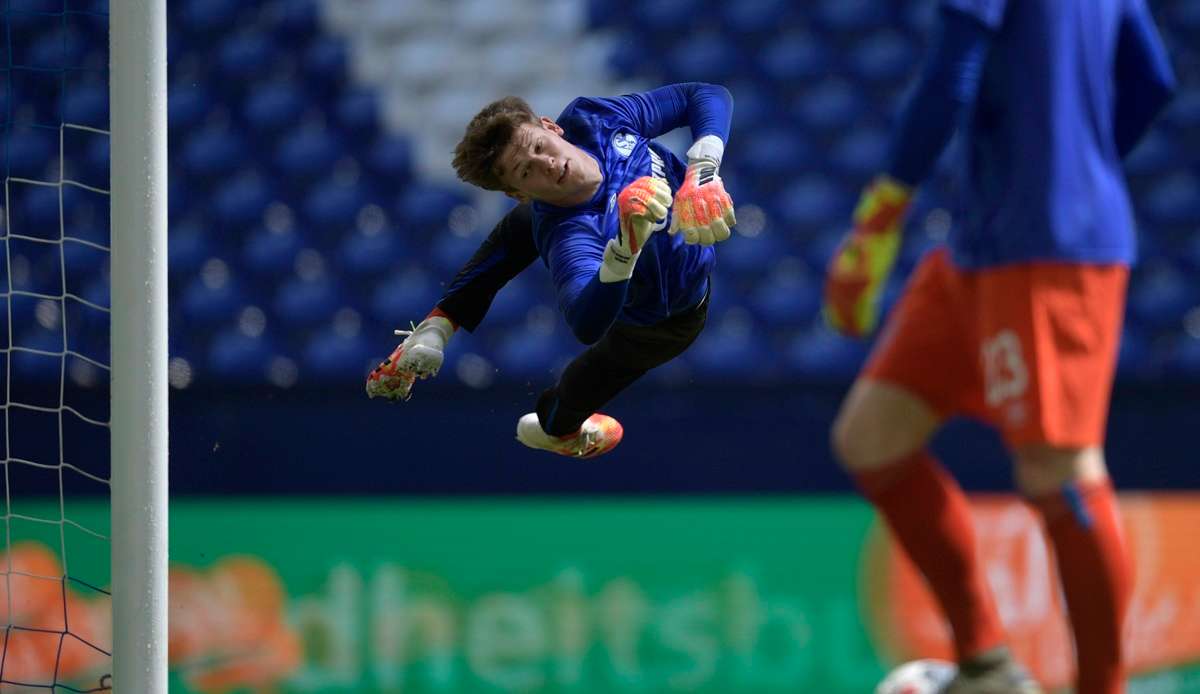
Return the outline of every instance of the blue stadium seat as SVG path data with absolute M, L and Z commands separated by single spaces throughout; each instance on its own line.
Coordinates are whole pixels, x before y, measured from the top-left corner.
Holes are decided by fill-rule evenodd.
M 731 127 L 737 138 L 738 143 L 742 141 L 743 134 L 751 134 L 771 120 L 778 109 L 776 95 L 762 81 L 752 80 L 738 80 L 727 85 L 734 98 L 735 103 Z M 731 147 L 726 154 L 726 163 L 732 159 L 739 148 Z
M 877 0 L 820 0 L 816 5 L 815 12 L 819 20 L 826 28 L 836 31 L 860 31 L 884 26 L 892 19 L 885 4 Z
M 1200 87 L 1188 85 L 1182 88 L 1172 99 L 1166 110 L 1165 120 L 1181 130 L 1200 128 Z
M 485 320 L 487 326 L 503 326 L 515 324 L 525 319 L 531 308 L 539 305 L 541 297 L 539 291 L 534 287 L 535 281 L 526 275 L 522 275 L 509 282 L 497 295 L 489 309 Z
M 1166 9 L 1169 13 L 1167 17 L 1170 26 L 1186 27 L 1192 29 L 1200 29 L 1200 2 L 1186 1 L 1169 4 Z
M 807 31 L 798 31 L 771 38 L 768 43 L 755 53 L 759 68 L 767 75 L 774 84 L 791 86 L 798 82 L 811 79 L 828 74 L 831 66 L 831 53 L 822 40 Z
M 765 269 L 781 259 L 793 250 L 792 245 L 784 236 L 782 231 L 768 224 L 754 236 L 747 236 L 735 230 L 731 240 L 717 247 L 717 268 L 728 269 L 740 276 L 758 279 L 762 277 Z
M 470 203 L 460 186 L 451 186 L 417 181 L 403 190 L 398 197 L 396 204 L 397 219 L 403 220 L 409 233 L 423 231 L 430 232 L 440 230 L 446 223 L 450 211 L 455 207 Z
M 310 124 L 298 128 L 283 136 L 276 151 L 275 162 L 277 168 L 284 176 L 294 180 L 307 181 L 325 174 L 343 154 L 341 143 L 333 132 L 316 125 Z
M 652 2 L 641 2 L 634 6 L 629 18 L 629 28 L 661 34 L 674 35 L 690 30 L 705 16 L 703 0 L 656 0 Z
M 303 112 L 309 105 L 302 86 L 292 81 L 276 81 L 256 86 L 248 91 L 243 108 L 243 116 L 247 124 L 261 136 L 272 137 L 277 133 L 291 128 L 297 124 Z
M 739 306 L 718 315 L 709 315 L 709 324 L 693 346 L 687 350 L 685 358 L 695 371 L 698 377 L 708 382 L 719 382 L 744 384 L 769 381 L 775 374 L 776 356 L 764 337 L 766 330 L 761 326 L 756 324 L 749 312 Z
M 320 8 L 317 0 L 275 0 L 266 6 L 265 13 L 267 24 L 273 28 L 278 38 L 291 42 L 293 46 L 299 40 L 311 35 L 319 29 L 320 19 Z
M 400 135 L 390 134 L 380 134 L 372 144 L 367 147 L 368 152 L 364 162 L 368 171 L 384 179 L 397 190 L 412 177 L 413 159 L 413 146 L 409 139 Z
M 222 124 L 215 124 L 188 135 L 178 159 L 182 165 L 184 174 L 197 184 L 230 174 L 245 162 L 246 149 L 242 140 L 231 128 Z
M 254 81 L 270 73 L 277 49 L 269 35 L 258 31 L 246 31 L 232 35 L 223 41 L 217 49 L 216 62 L 220 77 L 219 85 L 226 89 L 232 86 Z
M 207 259 L 213 255 L 209 234 L 205 226 L 195 218 L 169 225 L 168 242 L 168 262 L 169 272 L 173 275 L 189 275 L 199 269 Z
M 11 376 L 14 383 L 23 383 L 27 381 L 57 381 L 61 370 L 60 359 L 45 356 L 11 351 L 7 356 L 10 361 Z M 52 352 L 63 350 L 63 343 L 61 331 L 37 330 L 25 333 L 16 338 L 14 345 L 31 349 Z
M 217 33 L 230 27 L 235 21 L 242 6 L 241 0 L 182 0 L 178 6 L 180 18 L 189 29 L 189 33 L 197 38 Z
M 1162 174 L 1178 162 L 1180 154 L 1178 147 L 1172 137 L 1159 128 L 1152 128 L 1141 140 L 1137 145 L 1124 159 L 1124 166 L 1129 174 L 1135 176 L 1146 176 Z
M 1200 338 L 1184 334 L 1174 344 L 1167 364 L 1171 377 L 1182 377 L 1191 382 L 1200 382 Z
M 741 0 L 737 2 L 719 3 L 718 7 L 723 23 L 732 31 L 743 34 L 759 34 L 766 33 L 792 20 L 796 4 L 788 0 Z
M 108 277 L 99 277 L 88 284 L 82 296 L 87 301 L 98 306 L 111 307 L 111 283 Z
M 907 78 L 917 63 L 918 55 L 916 48 L 904 35 L 890 29 L 869 35 L 850 50 L 853 71 L 863 80 L 879 82 L 896 82 Z
M 71 28 L 64 29 L 60 27 L 43 33 L 34 40 L 25 54 L 13 56 L 16 64 L 45 69 L 65 69 L 79 67 L 87 45 L 85 39 L 78 31 Z M 55 18 L 56 23 L 62 21 Z
M 1135 275 L 1131 285 L 1128 302 L 1131 319 L 1145 326 L 1158 329 L 1179 327 L 1185 313 L 1200 303 L 1200 289 L 1179 269 L 1168 263 L 1155 263 L 1143 266 Z
M 366 143 L 380 128 L 379 117 L 380 105 L 375 91 L 363 88 L 349 89 L 340 96 L 334 107 L 337 122 L 343 134 L 357 143 Z
M 610 53 L 607 62 L 608 69 L 617 77 L 626 79 L 635 77 L 652 68 L 658 70 L 658 57 L 654 52 L 645 50 L 644 45 L 634 33 L 626 31 L 620 34 L 613 40 Z
M 216 334 L 209 345 L 206 368 L 219 378 L 234 380 L 244 383 L 264 383 L 266 379 L 267 366 L 275 351 L 267 338 L 263 335 L 255 336 L 248 335 L 236 328 L 227 328 Z
M 310 278 L 293 277 L 285 281 L 277 288 L 272 306 L 274 313 L 284 325 L 290 328 L 308 328 L 325 323 L 342 304 L 342 298 L 334 280 L 326 275 Z
M 793 112 L 795 117 L 802 126 L 816 130 L 836 129 L 840 131 L 846 127 L 855 124 L 864 113 L 866 108 L 866 103 L 853 84 L 834 78 L 827 78 L 804 92 L 793 104 Z
M 215 219 L 228 229 L 243 229 L 258 222 L 274 195 L 267 179 L 254 170 L 247 170 L 240 173 L 217 187 L 213 200 L 213 210 Z
M 229 274 L 228 266 L 219 260 L 221 269 L 214 269 L 208 261 L 199 275 L 186 285 L 179 303 L 190 328 L 215 325 L 232 319 L 235 312 L 243 303 L 242 293 L 234 279 Z
M 371 311 L 376 321 L 396 327 L 407 327 L 410 321 L 417 322 L 423 319 L 435 305 L 441 294 L 440 286 L 430 278 L 424 270 L 413 267 L 386 277 L 372 292 Z
M 773 328 L 802 326 L 811 324 L 819 313 L 822 299 L 822 277 L 808 271 L 799 260 L 788 258 L 777 264 L 773 271 L 758 284 L 749 298 L 749 305 L 762 323 Z
M 320 331 L 309 340 L 303 352 L 303 373 L 312 376 L 345 380 L 348 385 L 359 386 L 357 379 L 364 378 L 374 365 L 373 344 L 360 330 L 345 330 L 334 326 Z
M 686 40 L 678 42 L 668 53 L 665 60 L 668 81 L 678 81 L 695 80 L 719 83 L 725 83 L 735 76 L 744 72 L 745 53 L 725 36 L 716 32 L 709 34 L 698 34 Z M 656 5 L 660 3 L 656 2 L 648 4 Z
M 320 35 L 310 42 L 304 56 L 304 73 L 311 80 L 309 84 L 310 90 L 319 93 L 329 94 L 331 90 L 341 84 L 346 79 L 347 49 L 342 41 L 332 36 Z
M 429 246 L 428 260 L 432 263 L 431 267 L 448 281 L 452 275 L 472 256 L 483 240 L 483 237 L 476 235 L 459 235 L 446 230 L 442 230 L 435 233 Z
M 827 177 L 818 175 L 808 175 L 791 182 L 775 196 L 774 209 L 782 224 L 794 228 L 823 228 L 840 221 L 844 218 L 848 221 L 852 203 L 847 191 L 831 182 Z
M 42 128 L 17 127 L 11 127 L 7 138 L 0 138 L 0 144 L 7 146 L 7 164 L 9 168 L 9 175 L 37 180 L 45 180 L 46 169 L 52 155 L 58 155 L 58 131 Z
M 782 126 L 760 126 L 747 132 L 739 140 L 736 149 L 731 147 L 731 152 L 736 151 L 736 158 L 746 162 L 755 175 L 780 179 L 794 175 L 802 166 L 810 163 L 814 155 L 813 150 L 796 129 Z M 741 202 L 740 198 L 735 198 L 735 202 Z
M 533 331 L 523 327 L 507 332 L 494 353 L 499 377 L 510 381 L 527 382 L 536 390 L 551 386 L 554 381 L 554 371 L 583 349 L 572 350 L 559 332 Z
M 1200 272 L 1200 234 L 1193 234 L 1189 239 L 1182 244 L 1178 250 L 1181 262 L 1185 264 L 1194 272 Z
M 68 291 L 82 295 L 82 283 L 101 275 L 107 264 L 109 252 L 84 244 L 66 241 L 62 244 L 62 260 L 65 271 Z M 102 231 L 74 227 L 67 230 L 68 238 L 83 238 L 102 235 Z
M 61 218 L 59 211 L 59 191 L 58 187 L 25 185 L 13 183 L 9 188 L 21 185 L 22 190 L 19 199 L 21 200 L 20 219 L 10 218 L 14 233 L 49 238 L 58 236 Z
M 1160 224 L 1187 224 L 1200 218 L 1200 176 L 1188 173 L 1175 173 L 1161 180 L 1144 194 L 1142 209 L 1147 216 Z
M 242 250 L 241 263 L 243 267 L 258 275 L 281 276 L 292 270 L 298 253 L 304 245 L 304 241 L 296 230 L 290 227 L 270 229 L 264 227 L 253 230 L 245 239 Z
M 304 204 L 304 212 L 305 220 L 311 228 L 328 234 L 332 237 L 342 230 L 353 227 L 357 214 L 371 199 L 371 194 L 366 186 L 356 181 L 340 180 L 336 177 L 317 184 L 312 187 Z
M 1118 356 L 1117 373 L 1119 378 L 1143 378 L 1153 375 L 1155 371 L 1154 355 L 1149 341 L 1145 334 L 1138 326 L 1127 324 L 1123 332 Z
M 806 380 L 817 382 L 843 382 L 854 377 L 869 352 L 865 342 L 840 336 L 820 324 L 811 329 L 797 335 L 786 350 L 787 363 L 795 375 Z
M 170 85 L 168 91 L 168 124 L 171 129 L 191 134 L 192 130 L 201 124 L 213 105 L 212 100 L 208 92 L 202 85 L 191 83 L 176 83 Z
M 77 84 L 66 90 L 63 102 L 63 118 L 66 122 L 98 128 L 107 129 L 109 124 L 109 92 L 108 85 L 102 82 L 87 84 Z
M 890 139 L 889 133 L 883 129 L 866 127 L 855 129 L 845 134 L 834 146 L 829 159 L 838 172 L 849 180 L 861 182 L 880 171 L 886 163 Z
M 622 4 L 614 3 L 609 0 L 588 0 L 586 10 L 587 25 L 594 28 L 611 27 L 627 19 L 628 14 L 627 7 Z
M 406 247 L 400 233 L 390 227 L 384 227 L 376 230 L 368 232 L 361 229 L 356 229 L 344 235 L 339 250 L 338 256 L 344 269 L 357 278 L 374 276 L 391 269 L 405 256 Z

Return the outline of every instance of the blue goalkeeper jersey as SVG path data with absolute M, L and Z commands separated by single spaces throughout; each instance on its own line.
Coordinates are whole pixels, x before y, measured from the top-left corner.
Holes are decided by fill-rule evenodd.
M 1130 264 L 1135 258 L 1135 224 L 1114 133 L 1118 95 L 1129 99 L 1137 81 L 1155 78 L 1154 74 L 1122 74 L 1120 62 L 1153 64 L 1132 52 L 1164 54 L 1143 0 L 942 0 L 942 8 L 967 14 L 991 30 L 991 44 L 980 77 L 978 94 L 967 116 L 964 143 L 966 159 L 965 194 L 950 244 L 958 263 L 969 268 L 1038 260 Z
M 713 248 L 686 244 L 682 236 L 665 233 L 670 221 L 669 215 L 641 252 L 631 280 L 600 287 L 597 276 L 607 242 L 619 234 L 617 198 L 620 191 L 639 177 L 652 176 L 666 180 L 674 193 L 683 182 L 687 165 L 652 138 L 685 125 L 690 126 L 694 138 L 712 134 L 727 141 L 732 100 L 725 88 L 701 84 L 672 85 L 644 93 L 611 98 L 577 98 L 557 117 L 565 139 L 596 158 L 605 177 L 594 197 L 583 204 L 568 209 L 537 202 L 533 204 L 534 242 L 556 285 L 560 308 L 577 336 L 585 343 L 595 342 L 613 321 L 642 326 L 655 324 L 698 305 L 707 291 L 707 279 L 716 261 Z

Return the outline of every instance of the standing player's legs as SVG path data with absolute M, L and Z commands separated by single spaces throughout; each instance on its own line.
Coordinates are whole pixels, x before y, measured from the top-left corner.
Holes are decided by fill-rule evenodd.
M 708 304 L 707 297 L 695 308 L 651 326 L 636 326 L 615 323 L 601 340 L 587 349 L 567 366 L 556 385 L 543 392 L 537 403 L 536 412 L 523 417 L 518 429 L 518 438 L 527 445 L 550 449 L 553 439 L 569 438 L 578 433 L 595 412 L 651 369 L 669 361 L 685 351 L 697 338 L 706 323 Z
M 915 272 L 898 307 L 889 318 L 873 355 L 842 407 L 834 427 L 833 444 L 837 457 L 886 521 L 895 539 L 923 574 L 952 627 L 957 658 L 964 664 L 995 651 L 1006 639 L 980 562 L 968 503 L 960 486 L 925 449 L 927 442 L 947 416 L 962 409 L 962 393 L 969 393 L 978 379 L 964 306 L 968 290 L 942 250 L 928 255 Z
M 1107 475 L 1102 448 L 1111 386 L 1115 368 L 1127 276 L 1124 267 L 1041 264 L 1011 267 L 983 273 L 978 294 L 980 305 L 989 307 L 980 317 L 986 405 L 1014 454 L 1017 484 L 1042 516 L 1054 550 L 1076 644 L 1078 694 L 1115 694 L 1124 691 L 1121 630 L 1132 588 L 1132 575 L 1113 487 Z

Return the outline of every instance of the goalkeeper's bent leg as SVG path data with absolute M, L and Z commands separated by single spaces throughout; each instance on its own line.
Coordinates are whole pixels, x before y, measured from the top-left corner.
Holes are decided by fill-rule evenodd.
M 539 399 L 536 409 L 539 421 L 546 433 L 561 436 L 576 432 L 586 419 L 651 369 L 669 361 L 685 351 L 696 339 L 706 323 L 708 304 L 707 295 L 698 306 L 651 326 L 637 326 L 618 323 L 613 325 L 605 336 L 569 364 L 555 386 L 545 391 Z

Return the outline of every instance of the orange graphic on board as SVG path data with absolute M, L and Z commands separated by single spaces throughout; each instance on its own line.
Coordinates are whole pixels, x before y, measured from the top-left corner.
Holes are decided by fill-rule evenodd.
M 286 591 L 273 569 L 257 558 L 230 556 L 203 570 L 174 565 L 169 573 L 169 659 L 171 667 L 180 671 L 192 690 L 206 694 L 219 694 L 236 690 L 267 691 L 299 667 L 303 653 L 299 637 L 285 624 Z M 108 691 L 111 660 L 111 598 L 97 591 L 95 598 L 84 598 L 71 580 L 64 581 L 61 563 L 53 551 L 38 542 L 15 543 L 7 555 L 0 553 L 0 570 L 8 574 L 0 583 L 0 612 L 10 629 L 0 632 L 4 681 L 49 689 L 53 684 L 80 683 L 79 690 Z
M 1128 544 L 1134 560 L 1135 590 L 1125 628 L 1128 661 L 1132 672 L 1148 672 L 1200 659 L 1200 553 L 1195 552 L 1195 534 L 1200 525 L 1200 495 L 1122 495 L 1121 506 Z M 1016 655 L 1048 687 L 1064 686 L 1073 679 L 1073 652 L 1051 546 L 1045 541 L 1039 517 L 1026 505 L 1013 497 L 985 497 L 972 500 L 975 524 L 988 578 Z M 862 569 L 863 607 L 878 647 L 896 663 L 920 657 L 953 658 L 949 629 L 918 571 L 878 525 L 864 549 Z

